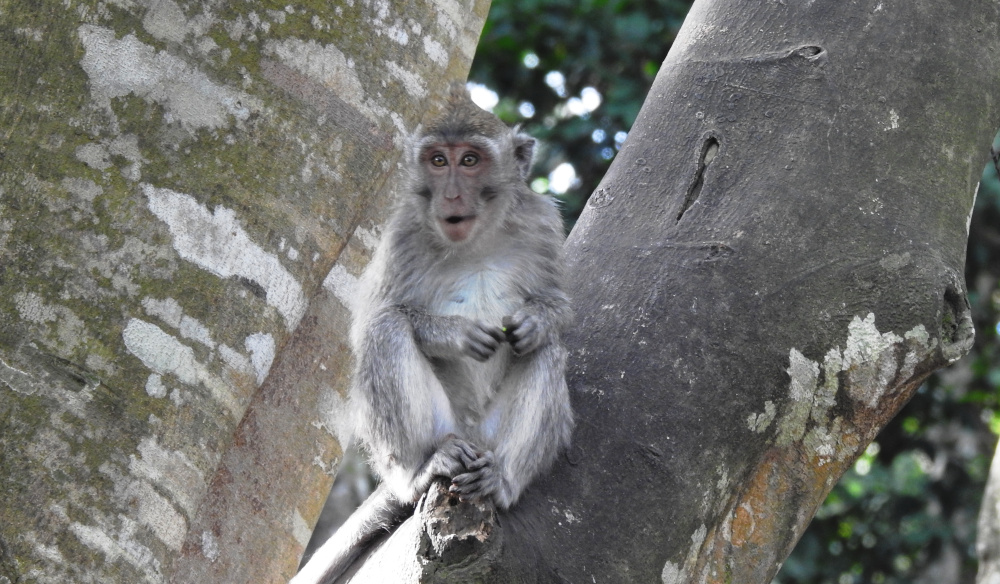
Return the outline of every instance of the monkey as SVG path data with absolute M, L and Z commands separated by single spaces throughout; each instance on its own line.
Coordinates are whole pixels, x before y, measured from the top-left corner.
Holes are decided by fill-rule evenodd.
M 449 493 L 464 500 L 489 501 L 502 512 L 512 507 L 535 477 L 547 470 L 569 442 L 574 422 L 565 375 L 567 353 L 561 339 L 573 318 L 568 295 L 563 291 L 563 223 L 554 200 L 531 190 L 526 182 L 533 160 L 536 140 L 474 104 L 462 83 L 449 88 L 443 114 L 409 142 L 404 164 L 407 177 L 372 261 L 360 279 L 360 301 L 354 312 L 350 337 L 356 365 L 348 399 L 357 419 L 355 434 L 369 454 L 369 462 L 382 484 L 313 557 L 292 583 L 332 582 L 350 565 L 375 534 L 403 520 L 437 477 L 449 480 Z

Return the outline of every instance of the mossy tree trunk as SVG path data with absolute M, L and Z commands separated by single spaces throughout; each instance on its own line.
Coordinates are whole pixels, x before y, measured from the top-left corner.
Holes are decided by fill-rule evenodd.
M 323 501 L 345 438 L 340 403 L 348 361 L 346 292 L 374 244 L 404 135 L 414 129 L 446 81 L 465 78 L 489 4 L 488 0 L 294 3 L 150 0 L 114 2 L 14 0 L 0 8 L 0 582 L 285 582 L 294 571 Z

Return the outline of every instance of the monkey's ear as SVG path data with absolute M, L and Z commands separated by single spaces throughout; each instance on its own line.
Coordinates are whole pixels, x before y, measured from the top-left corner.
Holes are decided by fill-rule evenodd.
M 520 175 L 523 180 L 527 180 L 532 166 L 536 140 L 526 134 L 517 133 L 514 137 L 514 155 L 516 164 Z

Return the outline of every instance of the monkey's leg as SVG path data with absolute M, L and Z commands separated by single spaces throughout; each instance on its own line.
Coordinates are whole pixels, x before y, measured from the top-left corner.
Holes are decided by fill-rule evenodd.
M 465 498 L 491 497 L 499 508 L 504 509 L 514 504 L 526 486 L 540 473 L 548 468 L 561 448 L 568 444 L 574 421 L 564 375 L 566 352 L 560 344 L 548 344 L 526 356 L 514 359 L 481 425 L 480 431 L 483 436 L 484 446 L 492 448 L 466 467 L 471 471 L 454 478 L 452 490 Z
M 451 404 L 430 362 L 418 346 L 411 323 L 404 313 L 394 308 L 386 308 L 372 316 L 368 324 L 368 334 L 358 346 L 358 365 L 352 390 L 352 402 L 358 414 L 357 433 L 369 450 L 371 463 L 384 482 L 388 483 L 399 500 L 411 501 L 423 493 L 414 488 L 414 481 L 421 469 L 456 428 Z

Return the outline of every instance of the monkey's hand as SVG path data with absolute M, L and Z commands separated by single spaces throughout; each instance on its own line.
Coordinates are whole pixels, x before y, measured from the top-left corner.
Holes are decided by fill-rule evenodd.
M 492 498 L 498 507 L 507 508 L 509 499 L 504 488 L 504 481 L 497 467 L 493 451 L 485 451 L 479 455 L 477 459 L 466 466 L 469 472 L 453 477 L 449 492 L 458 496 L 463 500 L 480 500 L 486 498 Z
M 531 352 L 539 348 L 545 341 L 547 336 L 543 322 L 541 317 L 522 308 L 512 316 L 504 317 L 502 321 L 503 331 L 515 354 L 520 356 Z
M 414 337 L 423 353 L 429 357 L 438 358 L 455 359 L 466 355 L 480 361 L 485 361 L 496 352 L 505 340 L 504 332 L 498 327 L 490 326 L 483 322 L 471 320 L 463 316 L 446 316 L 430 315 L 422 311 L 410 309 L 406 312 L 413 328 Z
M 465 331 L 464 341 L 462 345 L 462 352 L 478 361 L 485 361 L 495 353 L 506 339 L 503 331 L 499 328 L 476 321 L 468 321 Z

